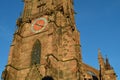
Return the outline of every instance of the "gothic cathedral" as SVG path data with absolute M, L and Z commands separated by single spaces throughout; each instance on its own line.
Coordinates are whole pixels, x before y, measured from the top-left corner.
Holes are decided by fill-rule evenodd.
M 5 69 L 2 74 L 2 80 L 116 80 L 116 75 L 113 69 L 109 63 L 108 59 L 104 60 L 99 49 L 98 53 L 98 57 L 100 68 L 99 70 L 96 69 L 86 64 L 82 61 L 80 38 L 80 34 L 76 27 L 75 23 L 74 14 L 75 14 L 73 6 L 73 0 L 23 0 L 24 2 L 24 9 L 23 13 L 17 21 L 16 23 L 18 27 L 18 28 L 15 32 L 12 44 L 10 48 L 10 51 L 8 59 L 8 64 L 7 64 Z

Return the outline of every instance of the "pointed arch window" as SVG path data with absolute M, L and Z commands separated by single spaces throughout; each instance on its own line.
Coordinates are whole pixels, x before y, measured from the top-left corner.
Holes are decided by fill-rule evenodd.
M 39 40 L 36 40 L 33 46 L 31 58 L 31 63 L 32 65 L 36 64 L 40 64 L 41 51 L 41 44 Z

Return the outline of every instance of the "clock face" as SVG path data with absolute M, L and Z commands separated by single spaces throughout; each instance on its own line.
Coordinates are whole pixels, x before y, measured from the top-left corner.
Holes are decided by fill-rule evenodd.
M 46 18 L 39 18 L 35 20 L 35 22 L 34 20 L 32 25 L 31 28 L 32 32 L 36 33 L 40 32 L 46 27 L 47 23 L 48 23 Z

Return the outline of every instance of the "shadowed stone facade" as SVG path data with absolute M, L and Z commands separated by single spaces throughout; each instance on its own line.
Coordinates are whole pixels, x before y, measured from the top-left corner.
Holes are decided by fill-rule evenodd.
M 108 61 L 108 59 L 107 58 L 105 63 L 104 60 L 101 55 L 100 50 L 99 53 L 98 58 L 100 65 L 100 70 L 98 70 L 82 62 L 81 48 L 80 39 L 80 34 L 76 27 L 74 17 L 74 15 L 73 0 L 24 0 L 24 9 L 23 13 L 17 21 L 17 24 L 18 28 L 15 33 L 14 36 L 12 44 L 10 48 L 9 58 L 8 59 L 8 63 L 6 66 L 5 70 L 3 71 L 2 78 L 4 80 L 47 80 L 51 79 L 58 80 L 116 80 L 116 76 Z

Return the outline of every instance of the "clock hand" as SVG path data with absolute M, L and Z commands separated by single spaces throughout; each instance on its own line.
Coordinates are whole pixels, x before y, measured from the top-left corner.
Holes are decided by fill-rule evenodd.
M 35 25 L 39 26 L 43 26 L 41 25 L 36 23 Z

